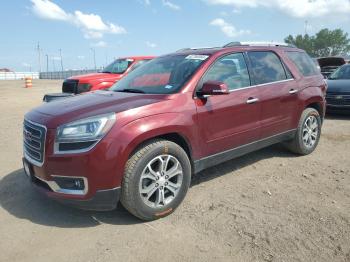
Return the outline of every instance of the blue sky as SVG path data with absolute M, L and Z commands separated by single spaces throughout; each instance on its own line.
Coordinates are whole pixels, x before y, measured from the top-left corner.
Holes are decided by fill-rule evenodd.
M 3 2 L 0 11 L 1 33 L 0 66 L 20 71 L 39 70 L 37 46 L 40 42 L 41 54 L 41 70 L 46 71 L 46 54 L 49 58 L 49 70 L 60 69 L 60 61 L 59 48 L 62 52 L 64 69 L 93 68 L 93 48 L 96 54 L 97 65 L 102 66 L 110 62 L 116 57 L 135 55 L 159 55 L 171 52 L 184 47 L 211 46 L 220 46 L 231 41 L 281 41 L 289 34 L 299 34 L 305 32 L 305 21 L 307 21 L 307 31 L 312 34 L 325 27 L 333 29 L 338 27 L 350 33 L 350 0 L 344 0 L 239 0 L 102 0 L 98 1 L 76 0 L 14 0 Z

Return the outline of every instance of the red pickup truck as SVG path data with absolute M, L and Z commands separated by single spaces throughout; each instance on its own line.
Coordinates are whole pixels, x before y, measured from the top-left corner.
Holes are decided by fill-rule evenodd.
M 62 89 L 62 93 L 68 93 L 79 94 L 85 92 L 96 90 L 109 88 L 116 82 L 133 70 L 144 63 L 149 61 L 155 57 L 152 56 L 136 56 L 132 57 L 126 57 L 117 59 L 112 63 L 106 67 L 104 69 L 102 72 L 90 74 L 74 76 L 67 79 L 63 82 Z

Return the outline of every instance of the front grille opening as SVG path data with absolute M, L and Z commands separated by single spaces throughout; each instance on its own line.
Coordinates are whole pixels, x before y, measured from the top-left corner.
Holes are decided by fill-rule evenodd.
M 77 94 L 77 90 L 78 82 L 80 81 L 76 80 L 65 80 L 63 83 L 62 88 L 62 92 L 65 93 L 70 93 Z
M 46 134 L 46 129 L 45 127 L 35 123 L 25 120 L 24 119 L 23 128 L 23 136 L 24 152 L 26 156 L 30 161 L 31 159 L 33 163 L 41 165 L 44 161 L 45 142 Z

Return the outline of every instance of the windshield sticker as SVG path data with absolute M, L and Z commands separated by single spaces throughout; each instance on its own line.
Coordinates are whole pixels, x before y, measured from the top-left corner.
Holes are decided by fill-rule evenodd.
M 166 85 L 165 87 L 166 89 L 170 89 L 174 86 L 170 85 Z
M 210 56 L 206 55 L 189 55 L 184 59 L 199 60 L 205 60 Z

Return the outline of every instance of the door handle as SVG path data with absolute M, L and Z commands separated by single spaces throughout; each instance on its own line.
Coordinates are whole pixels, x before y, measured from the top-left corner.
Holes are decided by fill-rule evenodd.
M 289 94 L 294 94 L 298 92 L 299 91 L 295 89 L 291 89 L 289 92 Z
M 247 98 L 249 99 L 245 102 L 248 104 L 252 104 L 257 102 L 260 100 L 258 98 L 254 98 L 250 97 L 251 98 Z

